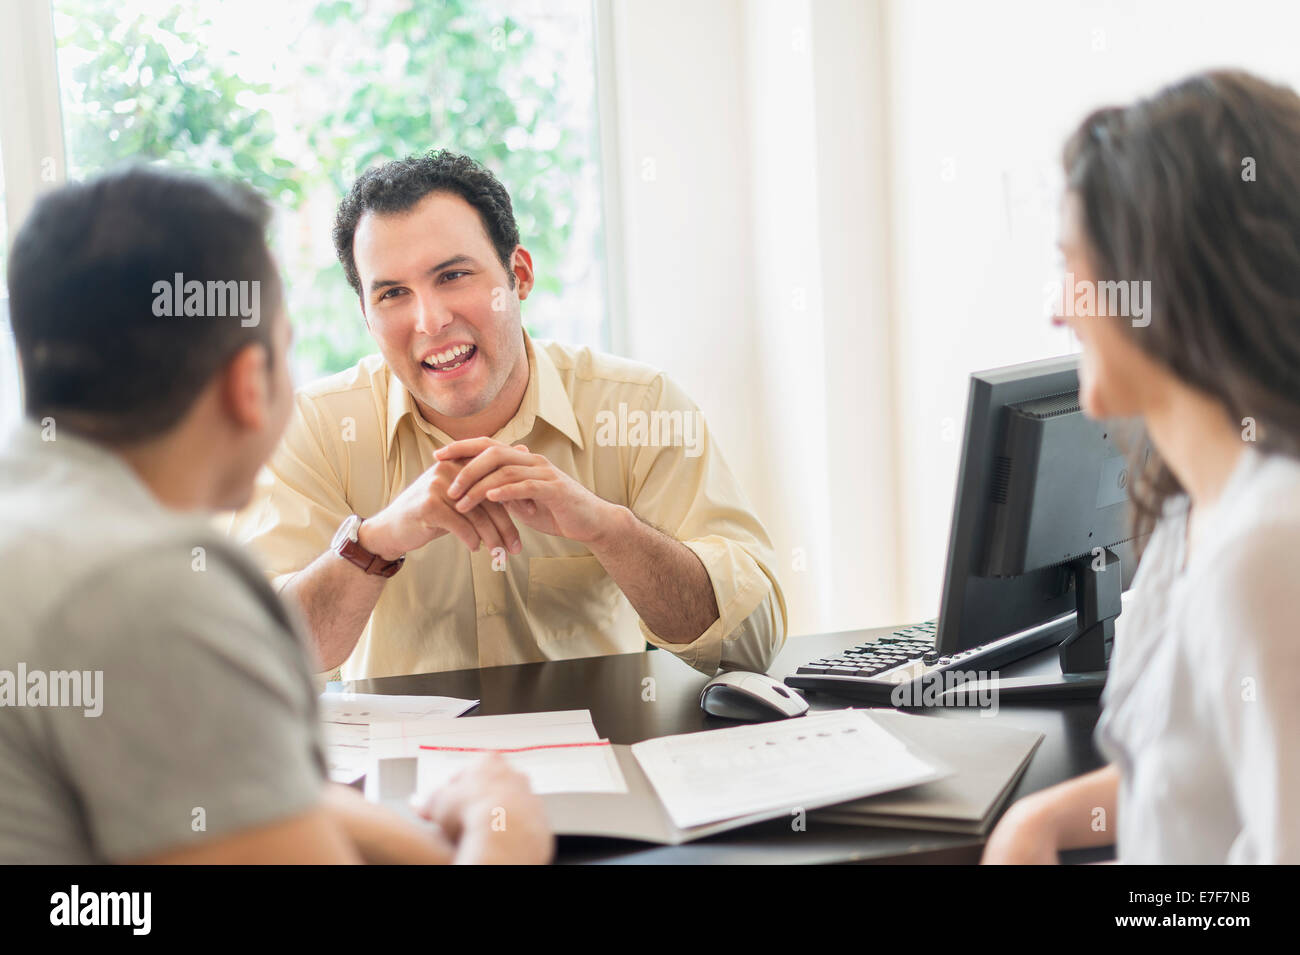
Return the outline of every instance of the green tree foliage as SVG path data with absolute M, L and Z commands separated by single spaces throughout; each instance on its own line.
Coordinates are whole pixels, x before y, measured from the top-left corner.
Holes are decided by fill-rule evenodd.
M 328 215 L 360 171 L 377 162 L 443 147 L 470 154 L 493 170 L 511 190 L 517 219 L 538 267 L 537 296 L 558 295 L 562 286 L 555 270 L 573 237 L 572 199 L 582 164 L 594 147 L 587 133 L 577 133 L 560 113 L 560 51 L 539 49 L 529 28 L 475 0 L 371 0 L 367 3 L 320 0 L 301 37 L 286 37 L 286 44 L 309 43 L 331 54 L 282 80 L 296 90 L 246 82 L 203 45 L 211 14 L 197 0 L 177 0 L 161 18 L 130 12 L 130 3 L 106 4 L 96 0 L 56 0 L 72 29 L 59 36 L 60 49 L 76 52 L 72 89 L 63 89 L 71 175 L 78 178 L 128 159 L 161 160 L 183 167 L 239 177 L 325 232 Z M 374 349 L 339 264 L 316 253 L 324 237 L 290 233 L 281 251 L 295 327 L 295 355 L 298 366 L 316 374 L 345 368 Z M 266 109 L 265 101 L 300 104 L 324 100 L 325 108 Z M 276 150 L 289 142 L 307 144 L 307 155 L 286 156 Z
M 522 235 L 528 236 L 535 259 L 558 262 L 572 234 L 566 199 L 588 148 L 556 115 L 559 73 L 526 70 L 526 64 L 537 64 L 533 33 L 514 20 L 495 14 L 471 0 L 428 0 L 413 3 L 387 21 L 374 39 L 374 48 L 346 65 L 352 89 L 340 108 L 312 130 L 311 140 L 340 194 L 350 185 L 353 172 L 382 161 L 442 147 L 468 153 L 489 167 L 510 187 Z M 330 1 L 317 7 L 318 20 L 355 35 L 363 31 L 356 4 Z M 391 56 L 401 58 L 405 65 L 398 83 L 375 82 L 376 63 Z M 559 292 L 558 281 L 544 269 L 538 290 Z
M 345 91 L 337 107 L 312 128 L 309 142 L 340 197 L 361 169 L 392 159 L 443 147 L 469 154 L 493 170 L 511 191 L 516 217 L 537 265 L 538 279 L 535 295 L 560 294 L 561 284 L 552 266 L 563 258 L 572 234 L 570 198 L 589 143 L 581 141 L 557 114 L 559 71 L 536 50 L 532 31 L 472 0 L 416 0 L 381 20 L 374 34 L 360 6 L 341 0 L 318 4 L 315 15 L 319 23 L 353 37 L 370 36 L 341 67 Z M 341 356 L 329 355 L 330 340 L 304 337 L 303 346 L 323 348 L 322 362 L 338 366 Z M 396 61 L 402 66 L 396 82 L 380 78 L 382 65 Z M 351 295 L 350 290 L 336 292 L 328 275 L 319 275 L 322 287 L 334 297 Z M 310 71 L 320 81 L 341 69 L 339 63 Z
M 271 114 L 254 103 L 268 88 L 248 83 L 208 61 L 198 33 L 203 21 L 183 24 L 193 5 L 177 3 L 156 21 L 97 0 L 61 0 L 59 9 L 74 24 L 72 32 L 60 38 L 61 46 L 92 54 L 72 68 L 73 89 L 64 91 L 70 172 L 74 179 L 127 160 L 164 160 L 170 164 L 239 178 L 286 205 L 295 206 L 302 195 L 301 184 L 292 178 L 294 164 L 274 153 L 275 130 Z

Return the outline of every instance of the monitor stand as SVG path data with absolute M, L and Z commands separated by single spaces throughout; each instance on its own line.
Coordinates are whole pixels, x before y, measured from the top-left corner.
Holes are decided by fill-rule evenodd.
M 1101 555 L 1080 557 L 1069 565 L 1075 580 L 1077 629 L 1059 645 L 1060 673 L 1056 675 L 1028 677 L 1004 677 L 966 682 L 953 687 L 939 697 L 940 704 L 961 704 L 969 694 L 977 694 L 983 699 L 994 693 L 999 701 L 1026 702 L 1098 698 L 1105 684 L 1111 648 L 1113 644 L 1115 619 L 1122 610 L 1122 578 L 1119 559 L 1110 549 L 1104 549 Z

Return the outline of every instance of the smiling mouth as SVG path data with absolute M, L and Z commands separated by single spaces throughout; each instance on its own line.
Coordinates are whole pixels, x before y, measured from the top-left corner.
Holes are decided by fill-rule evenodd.
M 477 347 L 473 345 L 461 345 L 430 356 L 421 362 L 422 366 L 429 370 L 437 372 L 448 372 L 456 369 L 472 359 L 477 354 Z

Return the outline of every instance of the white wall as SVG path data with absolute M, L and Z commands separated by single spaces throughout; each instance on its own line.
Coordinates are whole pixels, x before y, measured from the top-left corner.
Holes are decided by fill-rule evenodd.
M 1049 327 L 1043 289 L 1056 275 L 1055 237 L 1059 155 L 1064 138 L 1091 107 L 1132 99 L 1199 68 L 1233 64 L 1300 86 L 1300 3 L 1193 0 L 1037 2 L 1033 0 L 719 0 L 712 2 L 613 2 L 631 354 L 670 370 L 700 402 L 775 539 L 795 634 L 923 619 L 937 612 L 969 373 L 1074 350 L 1067 332 Z M 654 181 L 643 179 L 647 158 L 654 163 Z
M 812 14 L 807 0 L 751 2 L 739 26 L 745 33 L 745 107 L 749 136 L 745 153 L 750 166 L 750 188 L 745 198 L 752 211 L 746 270 L 734 280 L 754 288 L 754 306 L 736 336 L 747 335 L 755 345 L 751 413 L 764 422 L 762 516 L 772 534 L 793 630 L 809 629 L 809 608 L 829 606 L 835 602 L 827 569 L 831 564 L 834 525 L 827 514 L 829 462 L 825 453 L 829 434 L 827 395 L 824 383 L 826 337 L 823 322 L 825 296 L 817 206 L 818 174 L 811 47 Z
M 1057 197 L 1048 184 L 1057 175 L 1061 143 L 1088 111 L 1100 105 L 1126 102 L 1196 70 L 1216 66 L 1241 66 L 1300 87 L 1300 60 L 1294 43 L 1300 34 L 1300 4 L 1256 2 L 1217 3 L 1206 0 L 1044 3 L 1027 1 L 974 4 L 955 0 L 899 0 L 888 4 L 892 178 L 894 183 L 894 304 L 902 530 L 903 618 L 931 617 L 937 609 L 969 373 L 975 370 L 1072 351 L 1067 333 L 1046 324 L 1043 286 L 1053 276 Z
M 882 39 L 878 8 L 851 0 L 755 0 L 703 3 L 613 3 L 630 354 L 667 370 L 687 387 L 708 416 L 734 469 L 772 533 L 794 633 L 842 629 L 895 620 L 898 590 L 888 308 L 887 210 L 881 116 L 884 104 L 882 60 L 871 47 Z
M 759 474 L 761 436 L 742 384 L 753 369 L 753 351 L 748 335 L 737 335 L 754 306 L 747 275 L 750 222 L 743 115 L 734 106 L 743 100 L 738 1 L 703 4 L 622 2 L 613 4 L 614 63 L 618 95 L 617 112 L 625 243 L 628 354 L 668 371 L 701 406 L 737 472 Z
M 753 216 L 751 279 L 757 292 L 752 320 L 767 441 L 768 496 L 766 513 L 782 565 L 792 633 L 831 631 L 894 621 L 898 594 L 896 497 L 891 408 L 891 332 L 888 307 L 888 210 L 882 128 L 884 70 L 878 9 L 854 0 L 753 0 L 745 5 L 746 50 Z

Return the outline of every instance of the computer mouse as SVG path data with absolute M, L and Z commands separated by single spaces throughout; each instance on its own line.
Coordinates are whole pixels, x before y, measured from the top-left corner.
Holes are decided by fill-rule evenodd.
M 725 718 L 755 722 L 803 716 L 809 710 L 810 704 L 794 690 L 779 681 L 761 673 L 734 671 L 721 674 L 710 681 L 703 689 L 700 700 L 701 708 L 707 713 Z

